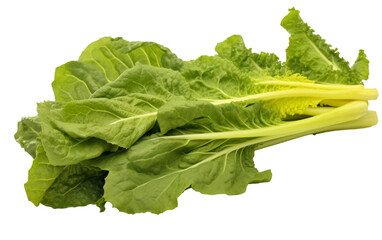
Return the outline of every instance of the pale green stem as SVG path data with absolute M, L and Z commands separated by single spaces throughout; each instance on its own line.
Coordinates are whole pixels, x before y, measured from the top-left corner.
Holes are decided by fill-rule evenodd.
M 374 100 L 378 98 L 378 93 L 376 89 L 355 89 L 333 90 L 328 90 L 306 89 L 287 89 L 289 90 L 284 90 L 262 93 L 237 98 L 229 99 L 218 100 L 208 99 L 199 99 L 202 100 L 211 101 L 212 104 L 217 105 L 229 103 L 234 102 L 240 102 L 253 103 L 260 100 L 268 100 L 284 98 L 299 97 L 305 97 L 323 99 L 334 99 L 341 100 L 345 99 L 354 100 Z
M 334 84 L 310 83 L 306 82 L 288 81 L 275 80 L 271 80 L 269 81 L 264 81 L 254 82 L 254 84 L 259 85 L 274 85 L 281 86 L 296 87 L 307 88 L 318 89 L 333 90 L 338 89 L 336 90 L 347 89 L 362 89 L 365 87 L 362 85 L 352 85 Z
M 342 106 L 354 100 L 348 99 L 336 99 L 338 100 L 325 99 L 320 102 L 320 105 L 325 105 L 329 106 L 336 107 Z M 367 100 L 363 100 L 366 102 L 367 102 Z
M 306 108 L 303 114 L 304 115 L 314 116 L 329 112 L 330 111 L 331 111 L 336 108 L 332 107 L 309 107 L 307 108 Z
M 351 120 L 347 122 L 340 124 L 319 128 L 310 128 L 308 131 L 307 128 L 301 128 L 305 130 L 302 130 L 295 134 L 291 135 L 271 136 L 257 137 L 225 149 L 217 154 L 198 163 L 197 166 L 205 162 L 233 151 L 252 145 L 256 145 L 256 149 L 260 149 L 300 137 L 311 134 L 323 132 L 328 131 L 357 128 L 368 127 L 376 124 L 377 120 L 375 112 L 370 111 L 366 111 L 363 116 L 355 120 Z
M 378 120 L 376 112 L 372 111 L 368 111 L 365 115 L 358 119 L 338 124 L 324 128 L 314 130 L 287 136 L 259 143 L 256 147 L 257 150 L 288 141 L 304 136 L 312 134 L 322 133 L 325 132 L 342 130 L 355 129 L 365 128 L 370 127 L 377 124 Z
M 165 138 L 188 139 L 214 139 L 237 138 L 249 138 L 256 137 L 273 136 L 277 138 L 314 130 L 331 126 L 333 125 L 355 120 L 363 116 L 367 111 L 368 106 L 365 102 L 359 101 L 355 101 L 338 108 L 336 108 L 331 111 L 312 117 L 300 120 L 288 122 L 279 125 L 257 129 L 233 131 L 221 132 L 198 134 L 193 134 L 172 136 L 168 136 Z

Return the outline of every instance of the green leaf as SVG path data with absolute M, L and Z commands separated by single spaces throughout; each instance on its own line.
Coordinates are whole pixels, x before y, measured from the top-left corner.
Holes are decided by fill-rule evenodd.
M 204 194 L 221 194 L 223 193 L 231 195 L 244 193 L 249 183 L 257 183 L 270 181 L 271 177 L 271 171 L 259 172 L 254 168 L 252 159 L 254 147 L 244 147 L 236 149 L 224 148 L 223 140 L 215 143 L 200 149 L 187 147 L 187 141 L 178 141 L 178 144 L 171 144 L 170 146 L 158 145 L 154 147 L 164 147 L 169 152 L 159 156 L 146 155 L 141 157 L 155 158 L 156 165 L 151 161 L 150 169 L 134 165 L 145 159 L 143 158 L 131 162 L 131 168 L 115 171 L 111 171 L 106 180 L 105 187 L 105 199 L 113 204 L 118 210 L 129 213 L 136 213 L 149 211 L 153 213 L 160 213 L 177 207 L 177 197 L 189 187 Z M 173 147 L 177 148 L 177 154 L 171 154 Z M 167 168 L 163 170 L 162 163 Z
M 361 79 L 368 79 L 369 75 L 369 61 L 366 57 L 366 55 L 364 52 L 364 50 L 359 50 L 359 54 L 356 60 L 351 69 L 355 75 L 356 78 Z
M 152 97 L 149 99 L 127 96 L 113 99 L 96 98 L 65 103 L 53 102 L 46 102 L 38 104 L 39 117 L 45 124 L 42 129 L 42 141 L 51 163 L 57 165 L 62 165 L 73 164 L 85 159 L 97 157 L 105 151 L 113 151 L 116 147 L 115 145 L 128 148 L 145 133 L 152 128 L 156 120 L 156 112 L 158 107 L 163 103 L 161 99 L 155 99 Z
M 273 53 L 259 52 L 261 53 L 253 53 L 251 54 L 251 58 L 263 71 L 263 75 L 264 73 L 265 72 L 271 76 L 282 76 L 286 74 L 287 74 L 287 68 L 283 65 L 279 59 L 279 57 Z
M 100 212 L 104 212 L 106 210 L 105 206 L 106 202 L 104 198 L 103 197 L 99 199 L 98 199 L 96 203 L 96 206 L 100 208 Z
M 195 60 L 187 62 L 182 72 L 183 75 L 189 83 L 193 94 L 196 99 L 210 99 L 214 100 L 219 99 L 232 99 L 238 97 L 246 96 L 255 93 L 250 76 L 243 72 L 230 61 L 216 56 L 202 56 Z
M 43 148 L 41 144 L 38 144 L 36 150 L 36 156 L 33 162 L 32 166 L 28 172 L 28 181 L 25 185 L 25 190 L 27 194 L 28 198 L 34 205 L 38 206 L 41 202 L 47 190 L 53 183 L 57 177 L 61 174 L 65 167 L 58 166 L 54 166 L 50 164 Z
M 177 197 L 186 189 L 190 187 L 202 193 L 209 194 L 239 194 L 244 192 L 248 184 L 270 181 L 271 175 L 270 171 L 260 172 L 254 167 L 253 158 L 254 146 L 253 139 L 211 139 L 197 140 L 168 138 L 155 135 L 138 142 L 128 150 L 106 155 L 96 160 L 87 163 L 110 171 L 105 183 L 105 200 L 110 202 L 121 211 L 132 213 L 151 211 L 156 214 L 177 207 Z M 270 125 L 278 124 L 279 120 L 273 112 L 261 108 L 259 104 L 244 109 L 233 104 L 216 107 L 210 104 L 205 104 L 203 109 L 199 108 L 201 105 L 194 109 L 203 113 L 194 115 L 195 119 L 184 122 L 183 126 L 169 132 L 167 136 L 173 136 L 198 133 L 207 133 L 261 128 Z M 183 103 L 174 104 L 174 111 L 178 111 Z
M 46 122 L 46 120 L 41 123 L 42 128 L 41 135 L 41 141 L 44 148 L 50 164 L 57 166 L 65 166 L 71 164 L 75 164 L 80 162 L 85 159 L 90 159 L 95 158 L 99 156 L 105 152 L 112 152 L 117 150 L 118 146 L 108 143 L 103 140 L 95 138 L 86 138 L 80 139 L 74 138 L 54 127 L 50 122 Z
M 356 61 L 354 68 L 350 68 L 348 62 L 339 56 L 337 49 L 332 49 L 330 45 L 325 42 L 319 35 L 315 34 L 313 30 L 300 18 L 299 11 L 292 8 L 287 16 L 286 15 L 280 24 L 290 33 L 289 45 L 286 51 L 287 55 L 286 63 L 289 70 L 300 73 L 315 81 L 320 82 L 347 84 L 361 84 L 362 80 L 366 80 L 368 76 L 368 62 L 362 50 L 357 63 Z
M 83 166 L 79 164 L 66 166 L 46 192 L 41 202 L 44 205 L 54 208 L 65 208 L 70 207 L 85 206 L 89 204 L 95 204 L 100 207 L 101 212 L 105 208 L 101 203 L 104 191 L 103 190 L 103 186 L 108 172 L 93 168 Z
M 218 56 L 231 61 L 238 67 L 242 69 L 249 70 L 262 71 L 259 65 L 256 64 L 250 57 L 251 53 L 252 55 L 251 49 L 247 49 L 244 43 L 243 38 L 239 35 L 233 35 L 222 42 L 221 42 L 216 45 L 215 50 L 218 54 Z
M 278 58 L 275 54 L 262 52 L 258 54 L 259 53 L 252 53 L 252 50 L 246 47 L 243 38 L 239 35 L 233 35 L 222 42 L 217 44 L 215 49 L 219 56 L 223 58 L 231 61 L 239 68 L 243 71 L 252 73 L 250 74 L 257 77 L 263 77 L 267 75 L 281 75 L 285 74 L 285 69 L 282 65 Z
M 215 56 L 211 57 L 207 56 L 202 56 L 196 60 L 188 62 L 182 72 L 189 84 L 195 99 L 205 100 L 217 105 L 233 102 L 239 103 L 245 106 L 254 102 L 265 100 L 267 107 L 278 111 L 284 117 L 288 115 L 300 114 L 308 107 L 316 106 L 326 96 L 310 98 L 310 93 L 308 94 L 301 90 L 301 97 L 295 92 L 289 95 L 283 95 L 289 91 L 305 87 L 300 85 L 305 82 L 312 83 L 304 77 L 299 75 L 270 76 L 267 71 L 258 70 L 255 78 L 253 74 L 244 71 L 235 65 L 232 61 Z M 319 88 L 318 83 L 313 86 Z
M 115 151 L 117 146 L 128 148 L 155 125 L 158 110 L 162 105 L 178 96 L 191 97 L 188 85 L 180 73 L 176 71 L 141 64 L 137 64 L 134 68 L 124 72 L 117 80 L 102 87 L 94 93 L 94 98 L 69 102 L 46 102 L 38 104 L 39 118 L 45 123 L 42 132 L 42 142 L 51 163 L 57 165 L 75 164 L 83 160 L 97 157 L 105 151 Z
M 95 68 L 84 63 L 77 61 L 71 61 L 56 68 L 55 77 L 54 81 L 52 82 L 52 86 L 55 96 L 55 101 L 69 101 L 85 99 L 89 98 L 95 91 L 108 82 L 105 78 L 104 75 Z
M 248 184 L 270 181 L 271 175 L 270 171 L 260 172 L 255 168 L 252 160 L 254 150 L 259 147 L 290 138 L 330 130 L 335 125 L 354 121 L 364 116 L 367 112 L 367 104 L 363 102 L 352 102 L 336 109 L 311 118 L 289 122 L 282 122 L 276 113 L 264 108 L 259 104 L 252 105 L 244 109 L 233 104 L 229 104 L 211 108 L 206 112 L 182 126 L 169 132 L 164 136 L 156 134 L 150 137 L 143 138 L 129 149 L 105 155 L 93 161 L 88 161 L 84 163 L 110 171 L 105 181 L 105 200 L 110 202 L 121 211 L 129 213 L 148 212 L 159 213 L 177 207 L 177 198 L 187 187 L 206 194 L 239 194 L 245 191 Z
M 123 73 L 114 81 L 104 86 L 95 92 L 91 97 L 94 98 L 114 98 L 124 96 L 134 96 L 131 94 L 143 94 L 167 100 L 175 96 L 182 96 L 186 98 L 191 98 L 190 87 L 180 72 L 174 70 L 139 64 L 139 62 L 135 67 Z
M 177 58 L 170 50 L 158 44 L 150 42 L 130 42 L 126 41 L 121 38 L 116 38 L 104 37 L 92 43 L 84 50 L 79 58 L 79 61 L 94 67 L 104 75 L 105 79 L 109 82 L 113 81 L 119 77 L 124 71 L 133 67 L 138 63 L 145 64 L 153 66 L 176 69 L 180 69 L 182 66 L 182 61 Z
M 367 100 L 374 99 L 379 95 L 375 90 L 364 89 L 362 85 L 352 86 L 333 84 L 317 83 L 300 74 L 293 74 L 289 72 L 283 73 L 285 75 L 272 75 L 266 68 L 254 74 L 255 71 L 246 71 L 236 66 L 232 61 L 216 56 L 211 57 L 207 56 L 202 56 L 195 60 L 187 62 L 182 72 L 189 84 L 195 99 L 208 101 L 216 105 L 229 103 L 232 102 L 239 103 L 244 106 L 259 101 L 264 102 L 264 105 L 279 112 L 282 117 L 292 116 L 298 114 L 302 114 L 308 107 L 317 107 L 320 102 L 326 99 L 358 99 Z M 263 59 L 259 54 L 258 57 L 259 66 L 267 66 L 266 55 Z M 360 57 L 360 67 L 363 66 L 362 61 Z
M 117 79 L 124 71 L 133 67 L 138 63 L 178 70 L 182 67 L 183 63 L 168 49 L 158 44 L 150 42 L 130 42 L 126 41 L 121 38 L 114 38 L 106 37 L 98 40 L 89 45 L 83 52 L 78 61 L 71 61 L 61 66 L 56 69 L 55 78 L 52 85 L 55 95 L 56 101 L 68 101 L 86 99 L 102 86 Z
M 174 101 L 166 104 L 158 110 L 157 119 L 158 124 L 160 128 L 161 133 L 164 134 L 171 130 L 185 125 L 191 121 L 197 118 L 203 117 L 209 112 L 214 110 L 214 106 L 210 103 L 202 101 L 191 101 L 180 100 Z
M 39 122 L 36 117 L 25 117 L 27 118 L 22 118 L 18 123 L 17 131 L 14 136 L 15 140 L 20 144 L 22 148 L 34 158 L 36 157 L 37 138 L 39 137 L 39 132 L 41 131 L 41 127 Z
M 211 103 L 199 101 L 177 101 L 175 102 L 170 102 L 158 110 L 158 123 L 163 134 L 173 129 L 182 134 L 188 133 L 188 134 L 200 132 L 211 132 L 240 131 L 238 130 L 259 128 L 270 125 L 278 124 L 280 121 L 279 115 L 274 111 L 260 107 L 260 103 L 258 102 L 243 109 L 240 105 L 234 104 L 227 104 L 215 106 Z M 168 134 L 173 134 L 173 131 Z
M 103 190 L 104 180 L 108 172 L 93 168 L 79 165 L 58 166 L 54 166 L 50 164 L 43 148 L 41 144 L 38 141 L 37 150 L 37 155 L 33 162 L 32 166 L 28 173 L 28 181 L 25 185 L 25 189 L 27 194 L 28 200 L 37 206 L 41 203 L 41 204 L 55 208 L 60 208 L 82 206 L 90 204 L 96 204 L 103 195 Z

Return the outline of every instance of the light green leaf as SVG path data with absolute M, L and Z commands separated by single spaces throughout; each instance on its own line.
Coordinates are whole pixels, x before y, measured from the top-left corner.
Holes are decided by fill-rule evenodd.
M 20 144 L 22 148 L 34 158 L 36 157 L 37 138 L 39 137 L 39 132 L 41 131 L 41 127 L 39 122 L 36 117 L 26 117 L 21 119 L 18 123 L 17 131 L 14 136 L 15 140 Z
M 242 104 L 244 106 L 261 100 L 267 107 L 277 111 L 283 117 L 292 116 L 298 114 L 302 114 L 308 107 L 317 107 L 320 102 L 326 99 L 357 99 L 368 100 L 375 99 L 379 94 L 373 89 L 364 89 L 362 85 L 350 86 L 338 84 L 317 83 L 300 74 L 296 74 L 286 73 L 280 76 L 273 76 L 267 71 L 257 71 L 257 76 L 251 72 L 244 71 L 235 65 L 232 61 L 216 56 L 211 57 L 207 56 L 202 56 L 197 59 L 186 63 L 182 73 L 190 85 L 194 98 L 211 102 L 215 105 L 224 104 L 233 102 Z M 266 60 L 260 61 L 259 66 L 266 66 Z M 258 56 L 260 60 L 262 56 Z
M 260 103 L 258 102 L 245 108 L 235 104 L 227 104 L 215 106 L 211 103 L 199 101 L 179 101 L 175 102 L 170 102 L 158 110 L 158 121 L 162 134 L 166 133 L 174 128 L 178 132 L 183 133 L 212 132 L 237 131 L 239 130 L 259 128 L 270 125 L 278 124 L 280 121 L 279 115 L 274 111 L 260 107 Z M 170 132 L 169 135 L 174 134 Z
M 115 151 L 117 146 L 128 148 L 155 125 L 157 112 L 162 105 L 178 96 L 191 98 L 191 94 L 187 83 L 179 72 L 173 70 L 138 64 L 133 68 L 126 71 L 115 81 L 104 86 L 95 92 L 93 98 L 68 102 L 46 102 L 38 105 L 39 116 L 45 124 L 43 128 L 42 142 L 51 163 L 57 165 L 74 164 L 86 159 L 94 158 L 106 151 Z
M 126 41 L 121 38 L 116 38 L 104 37 L 92 43 L 84 50 L 79 58 L 79 61 L 94 67 L 103 74 L 106 80 L 110 82 L 116 79 L 126 70 L 134 67 L 137 62 L 153 66 L 176 69 L 180 69 L 182 66 L 182 61 L 177 58 L 170 50 L 158 44 L 150 42 L 130 42 Z
M 366 57 L 366 55 L 363 50 L 359 50 L 359 54 L 355 62 L 351 68 L 357 79 L 368 79 L 369 75 L 369 61 Z
M 271 178 L 271 171 L 259 172 L 253 167 L 253 147 L 244 147 L 236 149 L 224 148 L 223 140 L 199 149 L 193 149 L 187 146 L 187 141 L 178 141 L 178 144 L 172 144 L 165 149 L 170 152 L 162 155 L 154 156 L 144 156 L 142 157 L 154 158 L 157 164 L 151 165 L 149 169 L 134 165 L 145 158 L 131 162 L 131 167 L 122 170 L 110 171 L 105 184 L 105 199 L 113 204 L 118 210 L 129 213 L 136 213 L 149 211 L 157 214 L 177 207 L 177 199 L 180 194 L 190 187 L 197 191 L 206 194 L 227 194 L 231 195 L 244 193 L 249 183 L 269 182 Z M 175 147 L 178 154 L 171 154 L 171 150 Z M 159 145 L 155 147 L 165 147 L 167 146 Z M 165 169 L 159 165 L 165 164 Z
M 255 91 L 250 76 L 243 72 L 230 61 L 216 56 L 202 56 L 195 60 L 187 62 L 182 72 L 183 75 L 189 83 L 193 94 L 196 99 L 231 99 L 249 95 L 255 93 Z
M 190 187 L 202 193 L 209 194 L 239 194 L 244 192 L 248 184 L 270 181 L 271 175 L 270 171 L 260 172 L 254 167 L 253 156 L 255 142 L 251 139 L 209 139 L 197 140 L 168 138 L 154 135 L 143 139 L 128 150 L 106 155 L 94 161 L 88 161 L 87 163 L 110 171 L 105 183 L 105 200 L 110 202 L 121 211 L 132 213 L 149 211 L 155 213 L 159 213 L 177 207 L 177 197 L 186 189 Z M 174 123 L 183 126 L 169 132 L 167 136 L 174 136 L 198 133 L 207 133 L 261 128 L 270 125 L 278 124 L 279 120 L 273 112 L 262 108 L 257 104 L 245 109 L 232 104 L 216 107 L 206 104 L 193 109 L 202 113 L 194 115 L 195 119 L 190 118 L 182 124 Z M 174 111 L 181 111 L 182 103 L 174 104 Z
M 41 141 L 44 148 L 50 164 L 57 166 L 64 166 L 78 163 L 85 159 L 91 159 L 100 156 L 102 153 L 111 151 L 112 152 L 117 150 L 118 146 L 108 143 L 103 140 L 95 138 L 81 138 L 83 139 L 74 138 L 65 133 L 61 131 L 51 124 L 48 120 L 44 120 L 41 124 L 42 128 L 41 135 Z
M 131 146 L 135 141 L 153 127 L 155 123 L 157 107 L 163 104 L 162 100 L 151 97 L 148 103 L 146 98 L 130 97 L 129 96 L 111 99 L 97 98 L 66 103 L 48 102 L 38 104 L 38 110 L 40 118 L 45 124 L 42 129 L 42 142 L 52 164 L 61 165 L 73 164 L 83 160 L 97 157 L 105 151 L 113 151 L 117 148 L 115 145 L 127 148 Z
M 165 100 L 177 96 L 182 96 L 186 98 L 191 98 L 189 86 L 180 72 L 174 70 L 139 64 L 139 62 L 135 67 L 123 73 L 114 81 L 104 86 L 95 92 L 91 97 L 94 98 L 113 98 L 135 94 L 144 94 L 150 96 L 158 97 Z
M 103 195 L 103 190 L 104 180 L 108 172 L 97 169 L 80 165 L 54 166 L 50 164 L 43 148 L 41 144 L 38 141 L 37 150 L 37 155 L 33 162 L 32 166 L 28 173 L 28 181 L 25 185 L 25 189 L 29 200 L 35 205 L 38 206 L 41 202 L 41 204 L 55 208 L 60 208 L 82 206 L 90 204 L 96 204 Z
M 96 90 L 107 83 L 107 81 L 102 73 L 98 71 L 95 67 L 90 66 L 84 63 L 77 61 L 71 61 L 56 68 L 55 77 L 54 81 L 52 82 L 52 86 L 55 96 L 55 101 L 69 101 L 85 99 L 89 98 Z
M 231 61 L 238 67 L 244 70 L 249 71 L 253 70 L 256 71 L 262 71 L 261 67 L 254 62 L 250 57 L 251 53 L 252 55 L 251 49 L 247 49 L 244 43 L 243 38 L 239 35 L 233 35 L 228 38 L 222 42 L 218 43 L 215 48 L 215 50 L 218 54 L 218 56 Z
M 183 64 L 181 60 L 176 57 L 170 50 L 158 44 L 150 42 L 130 42 L 126 41 L 121 38 L 114 38 L 106 37 L 98 40 L 89 45 L 83 52 L 78 61 L 71 61 L 61 66 L 56 69 L 55 78 L 52 85 L 55 95 L 56 101 L 68 101 L 86 99 L 99 88 L 109 82 L 113 81 L 121 75 L 124 71 L 133 67 L 138 63 L 160 67 L 176 69 L 177 70 L 181 68 Z
M 302 20 L 299 14 L 299 11 L 292 8 L 287 16 L 286 15 L 280 24 L 291 34 L 289 41 L 289 45 L 286 51 L 287 55 L 286 63 L 289 70 L 300 73 L 315 81 L 320 82 L 347 84 L 361 84 L 362 80 L 366 80 L 368 75 L 368 62 L 362 50 L 354 68 L 350 68 L 348 62 L 339 56 L 337 49 L 332 49 L 331 45 L 327 44 L 319 35 L 315 34 L 313 30 Z
M 218 54 L 218 56 L 231 61 L 239 68 L 243 71 L 248 72 L 253 76 L 258 77 L 270 76 L 277 75 L 284 75 L 286 69 L 282 65 L 278 58 L 275 54 L 262 52 L 258 54 L 259 53 L 252 53 L 252 50 L 246 47 L 243 38 L 239 35 L 233 35 L 222 42 L 221 42 L 216 45 L 215 49 Z
M 109 174 L 105 181 L 105 200 L 110 202 L 121 211 L 129 213 L 148 212 L 159 213 L 177 207 L 177 198 L 187 187 L 206 194 L 239 194 L 245 191 L 248 184 L 270 181 L 271 175 L 269 171 L 259 172 L 254 167 L 252 159 L 254 150 L 258 147 L 288 140 L 304 135 L 332 130 L 343 124 L 339 129 L 363 117 L 368 112 L 366 103 L 355 101 L 338 108 L 314 117 L 297 121 L 285 122 L 281 121 L 276 113 L 264 108 L 259 104 L 252 105 L 244 109 L 233 104 L 229 104 L 211 108 L 207 111 L 203 111 L 203 116 L 197 116 L 180 127 L 169 132 L 164 136 L 156 134 L 142 139 L 129 149 L 105 155 L 95 160 L 84 162 L 86 164 L 108 170 Z M 179 106 L 175 106 L 173 110 L 178 112 Z
M 28 198 L 34 205 L 38 206 L 41 202 L 46 192 L 56 179 L 60 175 L 64 169 L 64 167 L 59 166 L 54 166 L 50 164 L 43 148 L 41 144 L 37 145 L 36 153 L 37 153 L 32 165 L 28 173 L 28 181 L 25 185 L 25 190 L 27 194 Z

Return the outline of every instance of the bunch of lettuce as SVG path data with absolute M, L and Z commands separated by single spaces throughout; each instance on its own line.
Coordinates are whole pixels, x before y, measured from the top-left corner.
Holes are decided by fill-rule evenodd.
M 368 110 L 368 100 L 377 99 L 377 90 L 364 88 L 362 81 L 368 79 L 368 61 L 362 49 L 352 67 L 301 19 L 297 10 L 292 9 L 280 24 L 290 33 L 289 45 L 286 51 L 286 62 L 282 63 L 274 53 L 254 53 L 246 47 L 241 36 L 235 35 L 216 45 L 217 56 L 203 56 L 191 61 L 183 61 L 165 47 L 151 42 L 129 42 L 119 38 L 104 37 L 94 42 L 85 49 L 77 61 L 71 61 L 57 68 L 52 85 L 56 100 L 37 103 L 38 116 L 23 118 L 18 124 L 16 140 L 34 158 L 25 188 L 29 200 L 37 206 L 41 204 L 55 208 L 63 208 L 95 204 L 103 210 L 106 201 L 121 211 L 129 213 L 148 212 L 159 213 L 177 207 L 177 197 L 188 188 L 207 194 L 242 194 L 249 183 L 270 182 L 272 174 L 269 170 L 260 172 L 254 167 L 253 157 L 256 150 L 306 135 L 336 130 L 370 127 L 378 122 L 375 112 Z

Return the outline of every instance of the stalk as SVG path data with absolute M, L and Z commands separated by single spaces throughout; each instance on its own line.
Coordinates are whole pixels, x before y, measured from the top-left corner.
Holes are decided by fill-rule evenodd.
M 348 99 L 339 99 L 335 100 L 331 99 L 325 99 L 320 102 L 320 105 L 324 105 L 333 107 L 337 107 L 342 106 L 354 100 Z M 364 101 L 367 102 L 367 100 Z
M 333 107 L 310 107 L 306 108 L 303 114 L 303 115 L 314 116 L 329 112 L 333 110 L 334 109 L 336 108 Z
M 362 89 L 365 87 L 362 85 L 352 85 L 334 84 L 312 83 L 306 82 L 288 81 L 274 80 L 270 80 L 268 81 L 264 81 L 254 82 L 254 84 L 259 85 L 270 85 L 283 86 L 294 87 L 307 88 L 316 89 L 331 90 L 352 89 Z
M 164 138 L 187 139 L 193 140 L 212 139 L 219 139 L 242 138 L 249 138 L 269 136 L 273 139 L 293 135 L 325 128 L 338 124 L 352 121 L 358 119 L 367 113 L 368 109 L 367 103 L 360 101 L 354 101 L 325 113 L 308 118 L 300 120 L 283 123 L 279 125 L 257 129 L 233 131 L 211 133 L 199 134 L 194 134 L 171 136 L 167 136 Z
M 314 130 L 300 133 L 297 134 L 266 141 L 260 143 L 256 146 L 256 150 L 262 149 L 271 146 L 288 141 L 304 136 L 312 134 L 324 133 L 324 132 L 344 130 L 355 129 L 365 128 L 370 127 L 377 124 L 378 120 L 376 112 L 372 111 L 368 111 L 366 114 L 358 119 L 351 121 L 338 124 L 324 128 Z
M 351 89 L 331 90 L 305 89 L 292 89 L 276 91 L 256 94 L 238 98 L 218 100 L 208 99 L 199 99 L 202 100 L 210 101 L 212 104 L 217 105 L 235 102 L 240 102 L 253 103 L 260 100 L 264 101 L 269 100 L 284 98 L 299 97 L 303 97 L 316 98 L 326 100 L 342 100 L 346 99 L 351 100 L 374 100 L 378 98 L 378 93 L 376 89 L 369 89 L 349 88 Z

